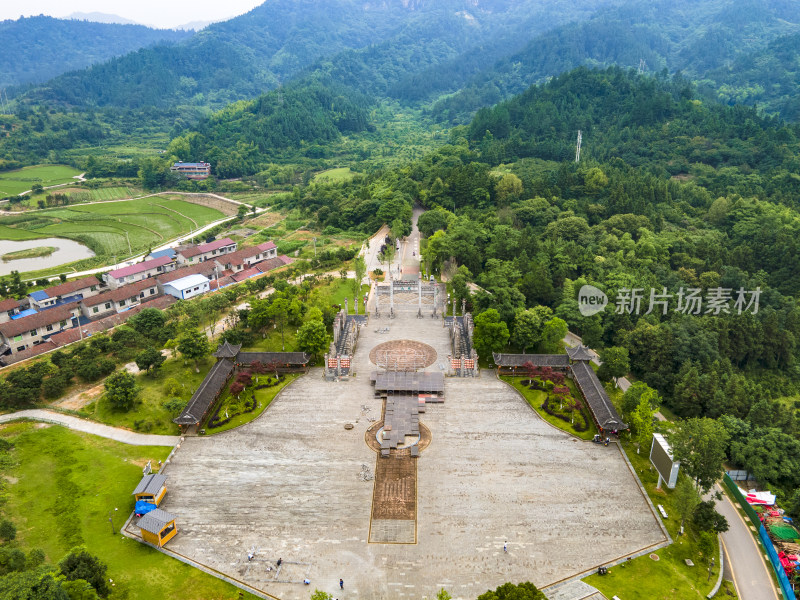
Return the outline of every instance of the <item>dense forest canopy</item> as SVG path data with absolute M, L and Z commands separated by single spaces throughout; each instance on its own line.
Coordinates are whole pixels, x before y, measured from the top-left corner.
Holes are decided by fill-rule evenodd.
M 491 105 L 525 89 L 530 85 L 578 66 L 616 65 L 638 68 L 650 73 L 682 71 L 693 78 L 701 78 L 713 71 L 712 79 L 719 77 L 718 71 L 733 61 L 754 61 L 747 58 L 751 53 L 773 63 L 779 72 L 765 76 L 765 80 L 777 85 L 765 86 L 761 96 L 751 100 L 759 101 L 791 95 L 797 83 L 785 75 L 796 70 L 789 60 L 772 58 L 775 54 L 786 56 L 783 44 L 766 45 L 777 37 L 798 31 L 797 15 L 800 11 L 800 4 L 795 0 L 778 1 L 754 0 L 747 1 L 715 0 L 703 2 L 658 0 L 627 3 L 617 8 L 600 11 L 590 19 L 561 26 L 532 39 L 526 47 L 477 74 L 454 95 L 441 100 L 432 108 L 432 117 L 452 123 L 465 122 L 479 107 Z M 761 79 L 755 72 L 746 83 L 735 77 L 726 81 L 731 97 L 741 100 L 738 88 L 756 86 Z M 777 112 L 781 107 L 777 104 L 773 107 Z
M 58 19 L 41 15 L 14 21 L 8 20 L 0 22 L 0 37 L 4 49 L 0 56 L 0 89 L 15 85 L 40 83 L 66 72 L 81 69 L 159 42 L 175 42 L 186 39 L 193 34 L 183 31 L 154 29 L 140 25 L 123 25 L 74 20 Z
M 350 77 L 380 66 L 381 74 L 370 75 L 370 81 L 393 81 L 407 73 L 453 57 L 469 47 L 477 46 L 502 32 L 522 35 L 526 26 L 538 21 L 539 29 L 585 15 L 607 3 L 583 0 L 568 6 L 549 2 L 550 10 L 533 10 L 538 3 L 531 0 L 501 2 L 497 0 L 429 2 L 385 2 L 373 5 L 349 0 L 336 0 L 320 3 L 315 0 L 272 0 L 242 16 L 210 26 L 182 43 L 147 48 L 88 69 L 65 74 L 26 94 L 26 102 L 57 102 L 72 106 L 165 107 L 176 104 L 207 105 L 217 107 L 236 100 L 252 98 L 287 81 L 320 60 L 345 52 L 338 74 L 346 84 Z M 348 51 L 366 49 L 355 61 Z M 549 17 L 531 21 L 536 15 Z

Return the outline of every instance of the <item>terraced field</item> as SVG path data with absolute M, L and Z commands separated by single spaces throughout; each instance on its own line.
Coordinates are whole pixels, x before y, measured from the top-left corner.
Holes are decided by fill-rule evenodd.
M 45 200 L 47 195 L 63 194 L 69 196 L 70 204 L 83 203 L 129 199 L 134 197 L 143 195 L 142 191 L 136 188 L 124 186 L 102 187 L 94 189 L 78 187 L 67 186 L 51 190 L 46 190 L 45 194 L 33 195 L 29 195 L 22 201 L 22 205 L 28 208 L 37 208 L 39 201 Z
M 31 189 L 32 185 L 38 183 L 46 187 L 72 181 L 74 176 L 81 172 L 76 169 L 63 165 L 38 165 L 0 173 L 0 198 L 17 195 L 24 191 Z
M 180 200 L 157 196 L 127 201 L 101 203 L 38 211 L 0 218 L 0 239 L 16 240 L 42 237 L 63 237 L 79 241 L 87 245 L 98 255 L 123 255 L 144 251 L 224 217 L 222 212 L 213 208 Z

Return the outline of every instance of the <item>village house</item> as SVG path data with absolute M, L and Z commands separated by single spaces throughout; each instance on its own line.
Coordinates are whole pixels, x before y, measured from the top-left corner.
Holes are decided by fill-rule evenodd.
M 4 323 L 9 321 L 23 309 L 22 303 L 15 299 L 12 298 L 0 301 L 0 323 Z
M 113 289 L 137 281 L 160 275 L 175 269 L 176 265 L 167 255 L 162 257 L 137 263 L 123 268 L 111 271 L 103 275 L 105 282 Z
M 210 290 L 209 279 L 201 274 L 192 274 L 187 276 L 164 284 L 163 287 L 164 293 L 171 295 L 179 299 L 187 300 L 196 296 L 206 293 Z
M 76 326 L 81 311 L 78 301 L 70 304 L 63 304 L 56 307 L 0 324 L 0 355 L 8 353 L 13 354 L 39 344 L 48 339 L 52 335 L 64 330 Z
M 82 314 L 87 318 L 93 320 L 117 313 L 124 312 L 141 303 L 161 295 L 162 293 L 157 281 L 151 278 L 138 281 L 134 283 L 108 291 L 84 300 L 80 302 Z
M 101 284 L 94 275 L 89 277 L 72 280 L 61 284 L 33 292 L 28 295 L 31 307 L 40 310 L 48 309 L 62 304 L 66 304 L 84 299 L 101 293 Z
M 226 238 L 207 243 L 178 249 L 176 258 L 178 263 L 182 265 L 188 265 L 200 263 L 229 253 L 235 252 L 237 248 L 237 244 L 229 238 Z

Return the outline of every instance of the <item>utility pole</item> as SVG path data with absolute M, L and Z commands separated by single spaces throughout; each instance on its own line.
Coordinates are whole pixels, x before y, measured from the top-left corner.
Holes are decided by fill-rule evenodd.
M 317 238 L 315 237 L 313 238 L 314 248 L 314 254 L 315 258 L 317 256 L 316 251 L 316 244 Z
M 581 130 L 578 131 L 577 140 L 576 153 L 575 162 L 578 163 L 580 159 L 581 146 L 582 140 L 582 134 Z

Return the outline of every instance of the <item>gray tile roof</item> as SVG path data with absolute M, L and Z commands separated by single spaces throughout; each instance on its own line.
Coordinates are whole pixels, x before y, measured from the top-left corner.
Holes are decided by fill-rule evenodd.
M 221 359 L 214 365 L 196 391 L 183 411 L 173 422 L 180 425 L 194 425 L 199 424 L 215 401 L 234 369 L 234 363 L 228 359 Z
M 535 366 L 543 367 L 546 366 L 567 368 L 570 363 L 569 356 L 565 354 L 511 354 L 493 353 L 493 358 L 495 365 L 503 367 L 520 367 L 529 362 Z
M 589 361 L 593 358 L 589 351 L 588 347 L 581 344 L 573 348 L 567 347 L 567 353 L 572 361 Z
M 177 518 L 176 516 L 161 509 L 157 508 L 139 519 L 137 526 L 143 530 L 158 535 L 164 528 L 169 523 Z
M 605 391 L 601 383 L 588 362 L 581 361 L 574 363 L 571 367 L 574 378 L 596 421 L 604 430 L 620 430 L 627 429 L 628 425 L 623 422 Z
M 217 358 L 228 358 L 235 359 L 241 349 L 242 345 L 234 345 L 230 344 L 226 339 L 223 344 L 219 345 L 213 356 Z
M 307 365 L 312 356 L 303 352 L 239 352 L 236 358 L 236 362 L 242 364 L 251 364 L 257 360 L 263 364 L 276 363 L 283 365 Z
M 422 393 L 429 392 L 440 393 L 444 391 L 444 377 L 442 373 L 436 372 L 387 372 L 383 373 L 376 373 L 370 378 L 375 380 L 375 391 Z
M 144 476 L 132 493 L 133 495 L 140 494 L 149 494 L 156 495 L 165 483 L 167 478 L 166 475 L 158 474 L 150 474 Z

